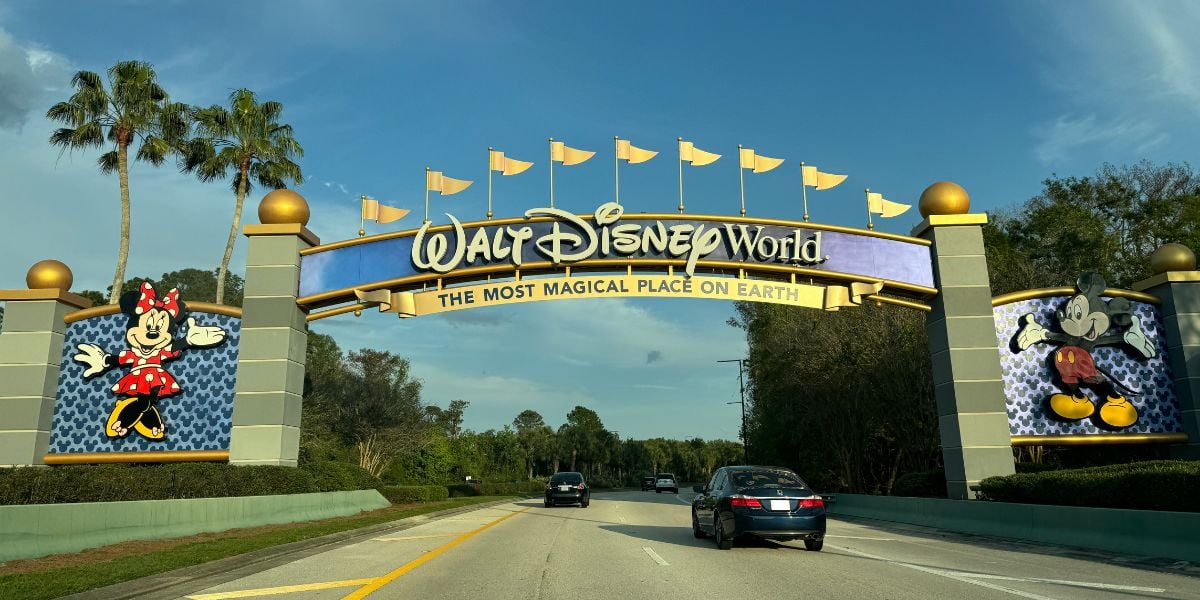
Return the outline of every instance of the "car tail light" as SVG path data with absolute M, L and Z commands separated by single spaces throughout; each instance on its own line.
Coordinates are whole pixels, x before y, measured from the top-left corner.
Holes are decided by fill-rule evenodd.
M 582 483 L 580 483 L 577 487 L 577 489 L 582 490 L 584 490 L 586 486 Z
M 546 485 L 545 490 L 550 490 L 554 487 L 553 486 L 552 484 L 548 482 Z
M 798 508 L 824 508 L 824 503 L 822 498 L 818 497 L 813 497 L 809 498 L 799 499 Z
M 731 507 L 737 507 L 760 508 L 762 507 L 761 502 L 756 498 L 746 496 L 738 494 L 730 497 Z

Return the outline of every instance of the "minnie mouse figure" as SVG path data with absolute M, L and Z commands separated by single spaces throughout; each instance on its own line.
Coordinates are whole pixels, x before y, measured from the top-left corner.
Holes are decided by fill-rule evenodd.
M 160 299 L 150 283 L 143 283 L 139 289 L 122 294 L 119 303 L 122 313 L 128 316 L 124 338 L 129 347 L 115 355 L 108 354 L 97 344 L 85 343 L 76 346 L 80 352 L 73 359 L 87 366 L 83 374 L 86 379 L 120 366 L 130 369 L 111 389 L 118 399 L 107 421 L 105 432 L 108 437 L 125 437 L 132 430 L 151 440 L 162 440 L 167 428 L 157 407 L 159 400 L 180 393 L 180 383 L 163 367 L 165 363 L 179 358 L 186 349 L 193 347 L 212 347 L 224 341 L 227 332 L 218 327 L 196 325 L 193 318 L 187 317 L 187 331 L 183 340 L 174 337 L 187 312 L 185 303 L 179 299 L 179 291 L 173 288 Z

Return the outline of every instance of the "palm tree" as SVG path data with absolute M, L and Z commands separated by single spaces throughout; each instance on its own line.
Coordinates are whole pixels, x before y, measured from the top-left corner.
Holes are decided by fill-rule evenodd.
M 130 229 L 130 197 L 128 177 L 128 151 L 131 144 L 141 141 L 135 158 L 159 166 L 187 131 L 187 105 L 169 102 L 167 94 L 158 83 L 152 65 L 139 61 L 120 61 L 108 69 L 108 90 L 98 73 L 80 70 L 71 78 L 75 91 L 68 100 L 56 104 L 47 111 L 47 118 L 65 124 L 50 136 L 49 143 L 65 152 L 112 144 L 111 150 L 100 155 L 98 163 L 103 174 L 118 173 L 121 197 L 121 226 L 118 262 L 108 303 L 115 304 L 121 292 L 129 251 Z
M 217 276 L 216 303 L 223 302 L 226 275 L 239 228 L 245 197 L 252 187 L 252 180 L 272 189 L 285 188 L 287 180 L 299 185 L 303 180 L 301 169 L 291 158 L 303 156 L 303 149 L 295 139 L 291 125 L 277 123 L 284 108 L 280 102 L 269 101 L 258 104 L 252 90 L 238 89 L 229 96 L 229 109 L 216 105 L 191 111 L 198 135 L 190 141 L 183 166 L 184 172 L 193 172 L 204 182 L 224 178 L 233 169 L 232 187 L 236 197 L 233 222 Z

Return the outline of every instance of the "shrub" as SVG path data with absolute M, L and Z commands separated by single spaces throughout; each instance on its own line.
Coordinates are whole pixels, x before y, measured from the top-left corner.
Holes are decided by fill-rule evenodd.
M 1145 462 L 1033 473 L 1020 473 L 1009 476 L 987 478 L 979 484 L 984 494 L 992 500 L 1007 502 L 1150 510 L 1200 512 L 1200 461 L 1178 461 L 1162 460 Z
M 446 486 L 450 498 L 460 497 L 477 496 L 482 495 L 478 485 L 464 484 L 454 484 Z
M 947 493 L 945 477 L 943 468 L 934 470 L 908 473 L 897 477 L 893 489 L 893 495 L 897 496 L 918 497 L 930 497 L 945 498 Z
M 396 504 L 419 502 L 432 502 L 446 500 L 449 496 L 449 490 L 444 486 L 428 485 L 426 486 L 385 486 L 380 491 L 391 503 Z
M 481 495 L 524 495 L 536 493 L 540 493 L 544 490 L 545 484 L 539 481 L 524 481 L 526 482 L 506 483 L 482 483 L 477 486 L 478 490 Z
M 94 502 L 267 495 L 321 492 L 378 488 L 381 482 L 353 464 L 307 464 L 299 468 L 272 466 L 235 466 L 222 463 L 163 463 L 148 465 L 67 465 L 51 467 L 27 467 L 0 469 L 0 504 L 28 504 Z

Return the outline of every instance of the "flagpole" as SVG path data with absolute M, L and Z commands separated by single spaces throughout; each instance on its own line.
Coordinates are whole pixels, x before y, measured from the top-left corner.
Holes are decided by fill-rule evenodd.
M 615 201 L 619 206 L 619 154 L 616 149 L 616 146 L 619 140 L 619 136 L 614 136 L 614 163 L 615 185 Z
M 360 215 L 360 228 L 358 232 L 359 237 L 363 237 L 365 234 L 365 203 L 367 198 L 365 194 L 361 194 Z
M 741 209 L 740 213 L 743 218 L 746 214 L 744 198 L 744 180 L 743 167 L 741 164 L 741 155 L 742 145 L 738 143 L 739 154 L 738 152 L 739 170 L 739 179 L 741 202 Z
M 425 217 L 423 223 L 427 224 L 431 222 L 428 217 L 429 205 L 429 182 L 428 184 L 429 173 L 431 169 L 427 166 L 425 169 L 426 173 L 425 208 Z
M 682 137 L 677 137 L 677 150 L 679 150 L 679 188 L 680 202 L 678 207 L 680 214 L 684 214 L 685 206 L 684 208 L 683 190 L 682 167 L 682 155 L 679 146 L 682 141 Z
M 553 166 L 554 162 L 553 155 L 553 137 L 549 138 L 550 146 L 550 162 L 550 208 L 554 208 L 554 189 Z
M 870 201 L 869 196 L 870 192 L 869 187 L 865 189 L 868 215 L 868 229 L 873 231 L 873 223 L 871 214 Z
M 493 148 L 489 146 L 488 151 L 488 207 L 486 216 L 489 221 L 493 217 L 492 207 L 492 170 L 491 159 Z
M 807 186 L 804 180 L 804 168 L 805 164 L 802 160 L 800 163 L 801 168 L 802 180 L 802 187 L 803 209 L 804 210 L 803 219 L 806 223 L 809 221 L 809 215 L 807 207 L 807 203 L 806 190 Z

